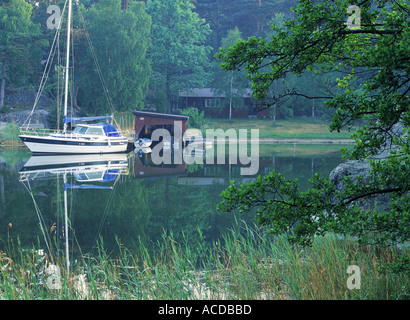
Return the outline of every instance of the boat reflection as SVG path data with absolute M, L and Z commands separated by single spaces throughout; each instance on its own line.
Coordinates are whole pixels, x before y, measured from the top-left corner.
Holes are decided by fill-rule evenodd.
M 32 156 L 20 170 L 20 181 L 29 179 L 32 180 L 45 179 L 49 177 L 53 177 L 57 174 L 73 174 L 78 182 L 91 181 L 107 182 L 112 181 L 120 174 L 128 174 L 128 155 L 120 153 L 118 154 L 100 154 L 78 155 L 54 155 Z
M 73 189 L 106 189 L 113 190 L 120 176 L 124 175 L 128 175 L 128 155 L 119 153 L 117 154 L 64 155 L 52 155 L 32 156 L 19 171 L 19 180 L 25 187 L 31 196 L 38 219 L 40 228 L 47 248 L 50 259 L 50 264 L 47 269 L 55 271 L 49 276 L 56 278 L 56 274 L 60 272 L 59 268 L 56 264 L 57 258 L 53 256 L 59 251 L 58 247 L 53 249 L 55 243 L 51 238 L 51 230 L 62 234 L 56 239 L 63 239 L 65 243 L 65 257 L 67 273 L 70 269 L 69 240 L 73 238 L 69 234 L 70 224 L 68 214 L 69 209 L 68 190 Z M 40 181 L 54 179 L 59 187 L 61 178 L 63 181 L 63 206 L 64 221 L 62 226 L 47 226 L 45 220 L 38 204 L 31 184 Z M 56 201 L 59 201 L 60 197 L 61 188 L 58 188 L 57 197 Z M 60 208 L 58 205 L 57 216 L 61 215 Z M 88 182 L 97 182 L 100 184 L 84 184 Z

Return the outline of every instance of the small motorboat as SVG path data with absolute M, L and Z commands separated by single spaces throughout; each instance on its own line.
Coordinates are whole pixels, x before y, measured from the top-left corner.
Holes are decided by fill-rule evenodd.
M 152 140 L 147 138 L 140 138 L 135 141 L 134 142 L 134 146 L 137 148 L 148 148 L 152 144 Z

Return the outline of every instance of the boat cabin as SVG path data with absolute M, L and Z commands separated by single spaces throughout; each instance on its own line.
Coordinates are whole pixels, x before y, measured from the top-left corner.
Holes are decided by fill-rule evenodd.
M 80 124 L 76 126 L 72 132 L 72 134 L 87 135 L 107 136 L 108 137 L 118 137 L 120 136 L 115 126 L 107 123 L 99 123 L 95 124 Z

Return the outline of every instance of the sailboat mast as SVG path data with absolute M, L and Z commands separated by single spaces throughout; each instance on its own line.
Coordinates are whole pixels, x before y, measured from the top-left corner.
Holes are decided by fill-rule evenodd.
M 69 250 L 68 231 L 68 217 L 67 198 L 67 191 L 66 184 L 67 182 L 66 173 L 64 173 L 64 180 L 63 178 L 64 184 L 64 208 L 65 228 L 64 233 L 65 231 L 65 243 L 66 255 L 66 259 L 67 273 L 69 273 L 69 268 L 70 264 L 69 259 Z
M 66 133 L 67 128 L 67 124 L 65 121 L 67 116 L 68 104 L 68 95 L 69 79 L 69 75 L 70 45 L 71 27 L 71 23 L 72 17 L 71 19 L 72 11 L 72 0 L 69 0 L 68 16 L 67 27 L 67 42 L 66 63 L 65 84 L 65 92 L 64 113 L 64 123 L 63 132 Z

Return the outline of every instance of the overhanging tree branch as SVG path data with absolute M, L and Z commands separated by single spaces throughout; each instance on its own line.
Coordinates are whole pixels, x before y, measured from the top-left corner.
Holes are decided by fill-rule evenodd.
M 400 192 L 404 191 L 400 188 L 389 188 L 391 189 L 375 190 L 358 195 L 344 202 L 343 205 L 346 205 L 351 203 L 357 200 L 370 196 L 380 194 L 386 194 L 396 192 Z
M 394 35 L 402 32 L 402 30 L 377 30 L 373 29 L 369 30 L 355 29 L 352 29 L 348 30 L 344 30 L 339 33 L 342 34 L 376 34 L 383 35 L 390 34 Z

